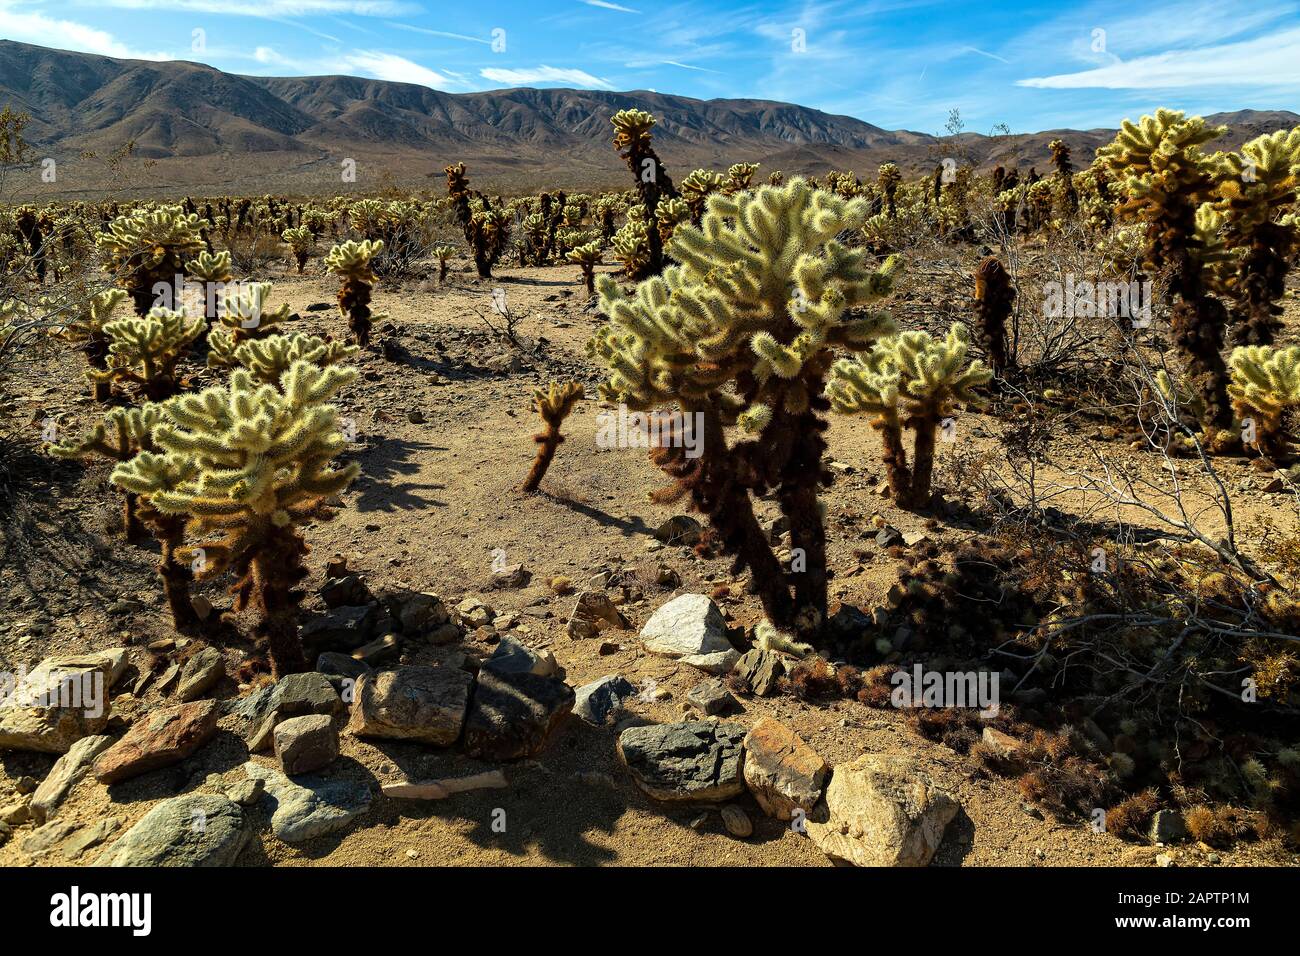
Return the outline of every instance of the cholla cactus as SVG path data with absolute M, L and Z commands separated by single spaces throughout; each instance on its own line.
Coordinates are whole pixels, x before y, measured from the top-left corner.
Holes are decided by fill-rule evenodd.
M 665 246 L 671 239 L 677 225 L 690 218 L 690 211 L 686 203 L 679 197 L 661 198 L 656 210 L 656 222 L 660 240 Z
M 249 371 L 259 384 L 278 385 L 286 371 L 296 362 L 304 361 L 320 367 L 332 365 L 358 354 L 358 347 L 301 333 L 292 333 L 288 335 L 273 334 L 264 338 L 245 341 L 233 350 L 232 357 L 238 364 Z
M 988 382 L 993 373 L 978 360 L 966 365 L 969 336 L 964 327 L 954 323 L 946 339 L 937 342 L 926 332 L 907 332 L 881 340 L 869 354 L 857 360 L 845 359 L 835 363 L 827 390 L 834 410 L 846 414 L 874 414 L 872 425 L 881 432 L 887 476 L 895 501 L 903 508 L 923 508 L 929 504 L 936 434 L 942 422 L 953 415 L 955 403 L 976 403 L 975 388 Z M 913 464 L 909 467 L 902 437 L 903 427 L 914 430 Z
M 281 239 L 290 247 L 296 262 L 298 275 L 303 274 L 306 263 L 315 247 L 316 236 L 306 225 L 284 230 L 281 235 Z
M 233 354 L 243 342 L 270 334 L 281 323 L 289 318 L 290 312 L 288 304 L 283 303 L 273 309 L 267 302 L 273 291 L 272 283 L 243 283 L 227 291 L 218 310 L 220 327 L 212 331 L 208 337 L 209 350 L 206 363 L 211 367 L 231 367 L 238 363 Z
M 902 175 L 897 165 L 891 162 L 880 165 L 878 172 L 878 184 L 885 198 L 885 214 L 891 219 L 896 218 L 897 212 L 896 197 L 897 189 L 902 181 Z
M 651 260 L 650 233 L 646 225 L 643 209 L 638 206 L 630 209 L 626 222 L 613 237 L 611 248 L 615 256 L 622 264 L 622 273 L 630 278 L 645 274 Z
M 47 446 L 48 453 L 60 458 L 81 460 L 98 456 L 117 462 L 127 461 L 143 450 L 153 450 L 151 435 L 161 416 L 161 406 L 155 402 L 138 407 L 120 407 L 112 409 L 97 423 L 78 439 Z M 124 496 L 122 519 L 124 536 L 132 542 L 141 536 L 142 529 L 137 511 L 137 495 L 127 491 Z
M 868 304 L 888 291 L 896 262 L 874 269 L 861 252 L 841 245 L 833 238 L 842 230 L 862 225 L 868 211 L 866 200 L 847 201 L 796 180 L 785 186 L 711 197 L 702 228 L 679 226 L 668 251 L 679 264 L 640 284 L 631 298 L 608 276 L 598 282 L 602 310 L 612 321 L 589 342 L 588 351 L 611 368 L 600 395 L 639 410 L 673 402 L 703 423 L 702 453 L 695 459 L 678 447 L 655 449 L 654 459 L 678 480 L 677 494 L 688 494 L 708 516 L 723 546 L 736 557 L 737 570 L 748 566 L 772 624 L 812 633 L 823 623 L 826 607 L 825 536 L 816 488 L 829 477 L 822 468 L 825 399 L 821 395 L 833 345 L 859 351 L 893 326 L 889 316 L 876 312 L 845 318 L 846 309 Z M 805 549 L 807 570 L 787 577 L 757 522 L 750 495 L 773 487 L 792 525 L 792 546 Z M 737 422 L 750 437 L 729 448 L 722 426 Z
M 439 266 L 439 282 L 445 282 L 448 266 L 448 262 L 456 253 L 455 247 L 447 244 L 439 244 L 434 246 L 431 251 L 433 256 L 438 260 Z
M 493 210 L 487 197 L 470 188 L 464 162 L 445 167 L 449 200 L 473 255 L 478 275 L 482 278 L 490 278 L 492 268 L 508 243 L 510 220 L 503 210 Z
M 633 109 L 620 111 L 610 119 L 616 131 L 613 144 L 633 175 L 644 216 L 644 222 L 648 225 L 656 222 L 656 211 L 661 198 L 672 198 L 678 195 L 672 181 L 652 145 L 652 129 L 656 122 L 655 118 L 647 112 Z M 638 280 L 660 273 L 664 266 L 663 248 L 657 230 L 648 228 L 646 232 L 647 253 L 644 261 L 629 277 Z
M 369 306 L 372 289 L 376 279 L 371 267 L 372 259 L 384 249 L 383 240 L 358 242 L 349 240 L 332 248 L 325 261 L 327 272 L 337 275 L 342 279 L 338 300 L 342 314 L 347 317 L 357 344 L 364 347 L 369 344 L 372 316 Z
M 1012 312 L 1016 292 L 1009 275 L 996 256 L 987 256 L 978 266 L 975 273 L 974 307 L 977 320 L 976 324 L 980 340 L 994 375 L 999 378 L 1004 378 L 1009 367 L 1007 324 Z
M 729 167 L 727 176 L 728 180 L 726 189 L 730 193 L 751 189 L 753 177 L 759 167 L 760 163 L 751 163 L 743 162 L 734 164 Z
M 599 241 L 593 241 L 584 245 L 577 246 L 568 252 L 567 261 L 580 265 L 586 289 L 589 296 L 595 294 L 594 281 L 594 267 L 601 263 L 602 251 Z
M 176 291 L 186 258 L 206 249 L 196 214 L 185 214 L 179 205 L 152 210 L 142 209 L 113 219 L 106 231 L 97 237 L 97 244 L 107 257 L 105 268 L 113 275 L 118 285 L 127 291 L 139 316 L 147 315 L 157 298 L 156 287 L 160 285 L 170 288 L 168 307 L 177 304 Z
M 583 386 L 578 383 L 570 383 L 562 386 L 552 381 L 547 389 L 538 388 L 534 390 L 534 407 L 543 421 L 544 429 L 533 437 L 538 444 L 537 454 L 521 490 L 530 493 L 537 490 L 553 458 L 558 445 L 564 441 L 560 430 L 563 422 L 577 402 L 585 398 Z
M 55 337 L 80 346 L 93 370 L 101 372 L 107 369 L 107 360 L 109 352 L 109 339 L 103 327 L 111 321 L 114 311 L 127 297 L 127 293 L 120 289 L 109 289 L 83 300 L 76 315 L 65 325 L 56 329 L 52 333 Z M 92 380 L 92 395 L 96 401 L 107 401 L 110 396 L 111 387 L 109 382 Z
M 1116 211 L 1118 216 L 1146 225 L 1144 267 L 1153 274 L 1167 268 L 1170 273 L 1170 290 L 1176 300 L 1171 313 L 1172 332 L 1190 383 L 1202 400 L 1206 415 L 1203 425 L 1212 448 L 1232 429 L 1232 412 L 1227 399 L 1227 369 L 1221 354 L 1228 318 L 1224 305 L 1211 294 L 1211 281 L 1198 254 L 1197 210 L 1214 196 L 1213 164 L 1200 148 L 1224 132 L 1224 127 L 1208 127 L 1200 117 L 1186 118 L 1182 112 L 1161 109 L 1153 116 L 1144 116 L 1137 125 L 1126 119 L 1115 141 L 1097 150 L 1097 163 L 1112 176 L 1116 191 L 1125 198 Z
M 189 318 L 183 310 L 177 311 L 155 308 L 146 317 L 116 320 L 103 326 L 110 343 L 106 367 L 103 371 L 90 371 L 86 374 L 92 382 L 136 386 L 148 400 L 157 401 L 173 396 L 180 388 L 175 366 L 207 326 L 201 317 Z
M 1073 167 L 1070 148 L 1061 139 L 1054 139 L 1048 145 L 1052 162 L 1056 170 L 1063 201 L 1065 215 L 1072 215 L 1079 207 L 1078 195 L 1073 183 Z
M 1224 213 L 1223 241 L 1236 252 L 1234 274 L 1225 282 L 1225 292 L 1233 299 L 1233 340 L 1242 345 L 1271 345 L 1280 327 L 1281 306 L 1277 304 L 1284 294 L 1291 258 L 1300 246 L 1300 232 L 1280 220 L 1279 214 L 1295 204 L 1300 183 L 1300 126 L 1292 130 L 1263 135 L 1243 145 L 1240 152 L 1219 156 L 1218 208 Z
M 1276 463 L 1282 463 L 1291 458 L 1284 424 L 1287 413 L 1300 406 L 1300 346 L 1277 349 L 1266 346 L 1249 346 L 1235 348 L 1230 357 L 1232 377 L 1228 390 L 1234 409 L 1241 420 L 1245 442 Z
M 716 172 L 703 169 L 696 169 L 681 181 L 681 195 L 689 209 L 693 225 L 699 226 L 704 214 L 708 197 L 712 194 L 722 192 L 726 184 L 724 178 Z
M 218 386 L 174 399 L 165 406 L 166 420 L 154 429 L 154 440 L 162 454 L 144 452 L 113 470 L 113 482 L 148 499 L 158 513 L 188 518 L 187 532 L 200 543 L 180 551 L 180 558 L 197 559 L 201 579 L 232 570 L 238 578 L 232 588 L 237 612 L 251 606 L 261 614 L 257 634 L 265 640 L 276 675 L 306 669 L 295 620 L 301 596 L 294 588 L 307 574 L 302 560 L 308 548 L 297 527 L 320 513 L 326 499 L 344 489 L 360 471 L 356 462 L 337 470 L 330 463 L 345 447 L 336 408 L 326 403 L 356 378 L 357 371 L 336 366 L 322 368 L 300 360 L 285 373 L 280 388 L 259 384 L 247 370 L 234 371 L 229 386 Z
M 615 232 L 615 217 L 622 209 L 622 204 L 618 197 L 605 195 L 597 199 L 595 205 L 595 216 L 599 226 L 601 242 L 606 243 L 611 242 Z

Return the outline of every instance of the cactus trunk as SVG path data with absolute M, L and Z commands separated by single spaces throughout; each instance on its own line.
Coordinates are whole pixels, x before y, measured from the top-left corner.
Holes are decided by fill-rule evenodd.
M 175 516 L 156 519 L 158 526 L 158 536 L 162 551 L 158 571 L 163 587 L 165 598 L 172 616 L 175 629 L 182 634 L 196 634 L 202 627 L 202 623 L 193 605 L 190 591 L 193 575 L 189 564 L 177 558 L 176 550 L 183 545 L 184 518 Z

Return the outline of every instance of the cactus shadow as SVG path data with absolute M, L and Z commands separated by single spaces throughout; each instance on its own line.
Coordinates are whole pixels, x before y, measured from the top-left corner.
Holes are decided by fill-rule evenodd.
M 616 528 L 625 536 L 637 534 L 652 536 L 655 529 L 646 524 L 639 516 L 632 518 L 620 518 L 592 505 L 576 500 L 564 491 L 556 492 L 544 490 L 539 491 L 540 496 L 594 521 L 603 527 Z
M 445 490 L 445 485 L 433 483 L 401 482 L 400 477 L 418 474 L 422 468 L 420 462 L 412 459 L 416 453 L 437 451 L 437 447 L 423 441 L 386 437 L 368 447 L 356 457 L 362 464 L 362 472 L 350 490 L 358 495 L 354 507 L 360 512 L 409 510 L 422 510 L 428 507 L 447 507 L 446 502 L 422 496 L 421 491 Z

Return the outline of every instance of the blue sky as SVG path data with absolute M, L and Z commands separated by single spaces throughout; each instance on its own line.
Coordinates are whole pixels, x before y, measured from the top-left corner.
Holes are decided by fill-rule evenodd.
M 517 86 L 558 86 L 615 90 L 648 89 L 703 98 L 750 97 L 787 101 L 860 118 L 883 127 L 940 132 L 952 108 L 960 108 L 967 130 L 985 132 L 1004 122 L 1015 132 L 1117 125 L 1119 120 L 1166 104 L 1198 113 L 1242 108 L 1300 110 L 1300 4 L 1289 2 L 1117 2 L 959 3 L 954 0 L 690 0 L 229 0 L 0 0 L 0 38 L 124 57 L 197 60 L 231 72 L 266 75 L 350 74 L 423 84 L 453 93 Z

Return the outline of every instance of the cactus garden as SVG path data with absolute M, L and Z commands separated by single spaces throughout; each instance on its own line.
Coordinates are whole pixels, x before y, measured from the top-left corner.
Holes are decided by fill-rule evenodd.
M 0 114 L 0 678 L 0 703 L 64 672 L 102 680 L 105 710 L 94 717 L 56 701 L 0 707 L 0 865 L 127 865 L 140 851 L 139 823 L 167 801 L 208 801 L 239 820 L 236 837 L 207 862 L 247 865 L 962 865 L 1244 866 L 1300 864 L 1300 119 L 1243 135 L 1190 112 L 1154 108 L 1086 141 L 1069 130 L 1034 135 L 1028 162 L 995 137 L 940 137 L 943 156 L 904 150 L 832 168 L 740 150 L 705 168 L 691 158 L 689 128 L 637 106 L 599 115 L 600 175 L 524 185 L 472 152 L 429 155 L 419 182 L 365 175 L 341 188 L 123 191 L 54 198 L 9 195 L 27 126 Z M 863 833 L 853 792 L 888 781 L 925 799 Z M 313 786 L 336 802 L 319 821 L 276 811 Z

